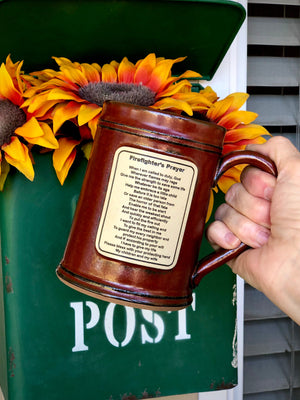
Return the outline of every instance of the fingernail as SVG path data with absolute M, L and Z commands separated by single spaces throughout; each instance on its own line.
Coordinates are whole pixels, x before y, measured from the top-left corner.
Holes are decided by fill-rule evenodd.
M 256 238 L 258 245 L 262 246 L 263 245 L 268 241 L 270 234 L 269 232 L 263 231 L 259 231 Z
M 225 235 L 225 239 L 228 244 L 228 245 L 233 246 L 235 247 L 239 245 L 240 241 L 232 232 L 227 232 Z

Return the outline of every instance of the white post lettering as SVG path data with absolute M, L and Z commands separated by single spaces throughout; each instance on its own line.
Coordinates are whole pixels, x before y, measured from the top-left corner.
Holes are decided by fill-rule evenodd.
M 131 340 L 135 330 L 135 316 L 134 309 L 130 307 L 124 307 L 126 314 L 126 332 L 124 340 L 120 343 L 115 337 L 113 327 L 113 323 L 114 311 L 117 304 L 110 303 L 106 310 L 104 322 L 104 326 L 106 335 L 108 340 L 113 346 L 118 347 L 125 347 Z
M 187 309 L 186 308 L 178 311 L 178 333 L 175 337 L 175 340 L 183 340 L 190 339 L 191 337 L 191 335 L 187 333 L 187 324 L 186 313 Z M 191 306 L 194 312 L 196 308 L 196 300 L 195 293 L 193 293 L 192 296 L 193 296 L 193 300 Z
M 88 350 L 88 346 L 85 345 L 84 340 L 84 323 L 83 306 L 83 302 L 70 302 L 70 307 L 74 309 L 75 317 L 75 345 L 72 349 L 72 352 L 84 351 Z M 88 301 L 84 304 L 90 309 L 91 314 L 90 321 L 85 325 L 86 329 L 90 329 L 94 327 L 98 323 L 100 316 L 100 312 L 98 306 L 92 302 Z
M 158 314 L 153 312 L 149 310 L 143 309 L 142 314 L 146 321 L 147 321 L 155 326 L 157 330 L 157 334 L 155 338 L 152 338 L 148 333 L 144 324 L 141 325 L 141 330 L 142 344 L 149 343 L 158 343 L 162 338 L 164 334 L 164 324 L 163 320 Z

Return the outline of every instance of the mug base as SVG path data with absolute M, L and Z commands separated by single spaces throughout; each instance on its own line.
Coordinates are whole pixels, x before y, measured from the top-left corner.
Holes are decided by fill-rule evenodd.
M 66 285 L 84 294 L 104 301 L 126 306 L 142 309 L 146 309 L 154 311 L 174 311 L 186 308 L 192 303 L 192 297 L 182 297 L 178 298 L 170 297 L 158 297 L 151 295 L 140 294 L 135 292 L 131 292 L 127 290 L 123 292 L 111 286 L 98 283 L 82 277 L 69 271 L 60 264 L 56 270 L 57 277 Z

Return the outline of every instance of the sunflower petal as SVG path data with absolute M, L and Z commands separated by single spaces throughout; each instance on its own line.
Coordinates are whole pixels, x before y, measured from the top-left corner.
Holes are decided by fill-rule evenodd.
M 88 84 L 88 81 L 82 72 L 78 69 L 68 65 L 63 65 L 62 67 L 61 65 L 61 70 L 65 78 L 68 82 L 72 82 L 82 87 Z
M 74 149 L 65 161 L 65 162 L 61 170 L 56 170 L 56 174 L 59 181 L 61 185 L 63 185 L 65 180 L 72 165 L 75 159 L 76 155 L 76 149 Z
M 94 140 L 97 131 L 99 118 L 99 115 L 97 116 L 88 122 L 88 125 L 90 129 L 92 137 Z
M 98 115 L 99 115 L 102 109 L 102 107 L 100 107 L 94 104 L 82 104 L 79 110 L 78 117 L 78 125 L 81 126 L 85 124 Z
M 99 82 L 100 80 L 100 75 L 98 70 L 92 65 L 86 63 L 82 63 L 84 64 L 81 64 L 82 68 L 82 71 L 88 82 Z
M 156 57 L 154 53 L 150 53 L 145 59 L 139 61 L 136 65 L 136 70 L 134 78 L 134 83 L 139 84 L 147 85 L 151 77 L 152 72 L 154 69 L 156 65 Z
M 117 82 L 117 73 L 115 68 L 110 64 L 104 64 L 102 68 L 102 81 L 105 82 L 109 82 L 113 83 Z
M 211 121 L 218 122 L 221 117 L 226 114 L 232 103 L 233 99 L 226 97 L 228 98 L 223 99 L 218 101 L 213 104 L 213 107 L 210 108 L 207 113 L 207 116 Z
M 258 114 L 255 113 L 250 111 L 244 111 L 238 110 L 240 111 L 235 111 L 228 114 L 222 117 L 218 122 L 218 124 L 224 127 L 228 130 L 229 129 L 233 129 L 240 125 L 241 124 L 249 124 L 255 120 L 257 118 Z
M 73 100 L 79 102 L 83 102 L 86 101 L 82 99 L 74 93 L 67 91 L 62 90 L 62 89 L 57 88 L 52 90 L 51 90 L 48 96 L 48 100 Z
M 151 77 L 149 81 L 146 85 L 148 87 L 153 91 L 157 93 L 158 92 L 165 86 L 167 80 L 170 76 L 171 69 L 175 61 L 171 60 L 163 60 L 155 67 L 151 75 Z
M 182 111 L 186 112 L 189 116 L 193 116 L 193 112 L 191 107 L 187 102 L 180 100 L 179 100 L 172 98 L 165 98 L 155 103 L 152 107 L 155 108 L 162 110 L 169 109 L 173 109 Z
M 208 209 L 205 222 L 206 224 L 210 218 L 210 217 L 212 213 L 214 202 L 214 194 L 212 189 L 210 192 L 210 197 L 209 202 Z
M 175 84 L 169 86 L 163 91 L 158 94 L 160 96 L 158 97 L 163 97 L 172 96 L 177 93 L 183 90 L 184 89 L 189 88 L 189 90 L 192 86 L 191 83 L 186 80 L 183 80 Z
M 1 160 L 0 169 L 0 191 L 3 191 L 3 188 L 7 177 L 10 170 L 10 167 L 8 163 L 5 159 L 3 159 Z
M 246 138 L 249 139 L 255 139 L 263 135 L 270 135 L 270 133 L 262 126 L 254 124 L 250 124 L 246 125 L 243 125 L 239 126 L 235 129 L 230 130 L 226 132 L 225 139 L 225 143 L 234 143 L 241 140 Z
M 124 57 L 119 66 L 118 71 L 118 82 L 123 83 L 133 83 L 134 81 L 134 77 L 136 69 L 133 63 L 132 63 L 125 57 Z
M 230 112 L 236 111 L 239 109 L 243 106 L 249 97 L 249 94 L 241 92 L 235 92 L 237 93 L 233 93 L 227 96 L 228 98 L 232 99 L 231 105 L 227 112 Z
M 56 172 L 60 172 L 64 167 L 64 166 L 67 162 L 68 159 L 75 148 L 80 142 L 81 141 L 75 140 L 71 140 L 67 138 L 62 138 L 58 140 L 59 144 L 59 148 L 54 151 L 53 154 L 53 165 L 56 171 Z
M 70 102 L 66 104 L 59 104 L 55 109 L 53 119 L 53 129 L 54 133 L 57 133 L 58 129 L 63 125 L 63 123 L 76 117 L 78 114 L 81 104 L 79 104 L 73 101 Z
M 30 180 L 33 181 L 34 177 L 34 172 L 32 163 L 27 146 L 20 142 L 16 136 L 13 136 L 10 143 L 6 145 L 2 145 L 2 149 L 5 154 L 5 158 L 8 163 L 18 169 L 22 173 Z
M 21 105 L 23 100 L 21 93 L 16 89 L 13 83 L 13 80 L 9 74 L 4 64 L 5 63 L 2 63 L 0 69 L 0 93 L 3 97 L 8 99 L 13 103 L 17 105 Z
M 38 138 L 35 144 L 36 144 L 43 147 L 51 149 L 57 149 L 58 147 L 58 142 L 54 135 L 52 130 L 48 124 L 43 122 L 39 122 L 39 123 L 44 134 L 43 137 Z

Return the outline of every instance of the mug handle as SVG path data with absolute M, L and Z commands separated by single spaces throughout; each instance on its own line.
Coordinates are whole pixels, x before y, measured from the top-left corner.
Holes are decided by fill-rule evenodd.
M 248 164 L 264 171 L 273 174 L 276 178 L 277 174 L 277 169 L 274 163 L 270 158 L 255 151 L 235 151 L 227 154 L 221 159 L 213 182 L 215 187 L 220 177 L 229 169 L 234 166 L 241 164 Z M 210 272 L 221 266 L 232 259 L 236 257 L 244 251 L 250 248 L 247 244 L 242 243 L 236 248 L 227 250 L 222 248 L 210 254 L 203 258 L 198 262 L 194 273 L 191 280 L 192 288 L 195 288 L 200 282 L 203 277 Z

